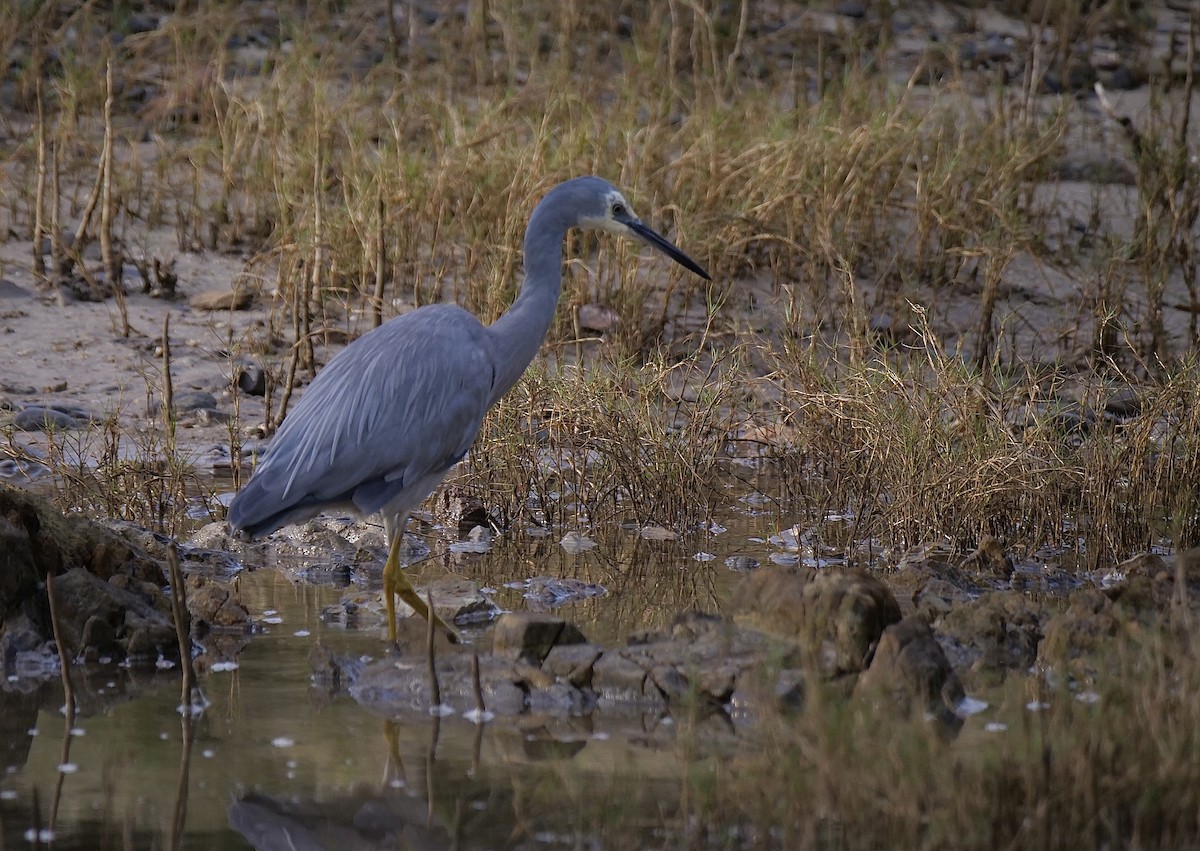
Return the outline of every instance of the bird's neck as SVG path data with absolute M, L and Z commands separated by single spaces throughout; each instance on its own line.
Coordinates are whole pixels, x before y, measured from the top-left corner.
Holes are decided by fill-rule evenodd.
M 491 402 L 498 400 L 517 382 L 538 351 L 553 321 L 561 287 L 563 252 L 563 244 L 567 229 L 566 223 L 542 214 L 550 211 L 536 209 L 526 234 L 524 255 L 525 273 L 523 284 L 513 305 L 487 329 L 496 345 L 498 361 L 497 379 Z

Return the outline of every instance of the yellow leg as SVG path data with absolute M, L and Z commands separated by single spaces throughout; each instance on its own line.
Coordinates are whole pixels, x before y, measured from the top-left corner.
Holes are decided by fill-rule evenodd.
M 403 538 L 403 524 L 399 524 L 393 535 L 383 572 L 384 592 L 387 612 L 389 641 L 396 642 L 395 596 L 398 596 L 421 616 L 434 621 L 434 623 L 446 630 L 453 642 L 457 643 L 460 638 L 456 630 L 427 605 L 426 601 L 419 596 L 406 576 L 400 563 L 399 554 Z

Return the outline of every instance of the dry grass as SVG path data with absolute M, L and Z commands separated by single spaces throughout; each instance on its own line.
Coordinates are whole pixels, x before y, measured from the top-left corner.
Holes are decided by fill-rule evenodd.
M 695 501 L 726 441 L 744 436 L 749 419 L 780 439 L 764 453 L 816 478 L 796 488 L 796 510 L 853 509 L 861 536 L 897 546 L 942 534 L 965 545 L 987 530 L 1029 549 L 1083 536 L 1092 565 L 1176 535 L 1195 541 L 1192 341 L 1169 339 L 1164 318 L 1168 288 L 1181 280 L 1193 306 L 1198 176 L 1188 110 L 1194 74 L 1155 79 L 1148 121 L 1127 124 L 1134 228 L 1096 202 L 1083 237 L 1046 188 L 1076 141 L 1122 117 L 1114 106 L 1100 119 L 1042 92 L 1067 55 L 1064 33 L 1146 32 L 1149 20 L 1061 5 L 1029 23 L 1030 42 L 1010 85 L 996 86 L 939 46 L 898 68 L 886 20 L 860 27 L 792 8 L 775 13 L 746 4 L 684 3 L 602 10 L 570 4 L 435 6 L 433 17 L 391 20 L 375 5 L 283 7 L 276 19 L 252 4 L 207 4 L 136 27 L 139 8 L 7 11 L 0 21 L 0 38 L 18 57 L 7 78 L 16 110 L 4 120 L 2 218 L 15 235 L 60 226 L 105 243 L 107 267 L 122 257 L 152 267 L 138 232 L 171 227 L 181 250 L 237 251 L 247 257 L 242 281 L 274 306 L 263 356 L 272 366 L 274 422 L 286 412 L 292 388 L 325 361 L 324 329 L 358 333 L 407 306 L 452 298 L 490 321 L 514 296 L 525 216 L 546 187 L 577 172 L 599 172 L 628 187 L 641 210 L 714 271 L 714 286 L 659 262 L 631 262 L 629 246 L 578 244 L 551 344 L 570 363 L 577 307 L 595 301 L 615 309 L 620 323 L 574 367 L 537 370 L 491 420 L 463 480 L 508 502 L 528 486 L 546 523 L 564 519 L 545 494 L 569 483 L 576 517 L 628 516 L 685 527 L 706 510 Z M 1079 310 L 1057 325 L 1025 331 L 1013 309 L 1016 262 L 1070 280 Z M 1141 414 L 1120 424 L 1097 417 L 1106 389 L 1129 381 L 1143 391 Z M 594 458 L 568 482 L 550 482 L 535 454 L 546 451 Z M 659 396 L 683 371 L 713 379 L 701 404 Z M 49 268 L 102 277 L 81 261 L 83 245 L 56 240 Z M 123 36 L 99 49 L 115 69 L 112 93 L 89 57 L 110 32 Z M 516 442 L 520 423 L 543 430 L 537 449 Z M 1088 427 L 1064 430 L 1058 408 L 1079 412 Z M 914 318 L 909 302 L 931 305 Z
M 944 537 L 964 551 L 991 533 L 1018 557 L 1053 547 L 1093 570 L 1152 547 L 1191 547 L 1200 542 L 1200 383 L 1196 254 L 1200 183 L 1193 119 L 1198 19 L 1161 64 L 1147 58 L 1155 22 L 1118 4 L 1004 3 L 1026 23 L 1006 67 L 971 66 L 953 46 L 930 43 L 916 58 L 896 49 L 889 19 L 858 25 L 804 6 L 717 2 L 422 4 L 434 17 L 389 19 L 383 4 L 198 3 L 139 28 L 140 4 L 5 4 L 0 10 L 6 108 L 0 111 L 0 223 L 8 240 L 56 237 L 44 275 L 82 274 L 97 287 L 100 270 L 83 262 L 85 241 L 151 267 L 143 234 L 173 231 L 179 251 L 235 252 L 246 258 L 242 281 L 272 307 L 267 333 L 244 344 L 272 367 L 272 417 L 327 357 L 326 328 L 357 334 L 404 308 L 451 298 L 491 321 L 515 295 L 525 217 L 548 186 L 580 172 L 598 172 L 627 188 L 639 211 L 714 272 L 713 286 L 625 246 L 577 239 L 548 356 L 492 414 L 457 481 L 518 522 L 564 527 L 652 521 L 686 533 L 706 517 L 728 447 L 754 447 L 785 482 L 781 511 L 815 524 L 846 517 L 835 536 L 856 553 L 888 554 Z M 840 703 L 758 732 L 763 748 L 689 766 L 676 822 L 664 815 L 667 844 L 694 847 L 1179 847 L 1196 844 L 1200 668 L 1190 631 L 1172 626 L 1117 648 L 1094 706 L 1052 689 L 1049 713 L 1028 714 L 1021 694 L 1005 693 L 1010 732 L 944 741 L 927 724 Z M 51 437 L 65 504 L 175 530 L 189 476 L 168 424 L 121 449 L 134 429 L 118 417 L 82 437 Z M 1123 60 L 1150 75 L 1147 109 L 1132 119 L 1109 100 L 1100 111 L 1049 90 L 1069 78 L 1083 47 L 1104 38 L 1140 46 Z M 1096 161 L 1098 175 L 1129 173 L 1130 186 L 1097 177 L 1085 217 L 1067 210 L 1065 172 Z M 579 340 L 576 309 L 594 301 L 613 308 L 620 323 L 600 340 Z M 597 797 L 595 835 L 620 837 L 625 793 Z M 1111 398 L 1132 391 L 1138 404 L 1113 414 Z M 979 9 L 953 6 L 968 32 Z M 112 60 L 112 92 L 96 61 Z M 901 14 L 884 2 L 870 14 Z

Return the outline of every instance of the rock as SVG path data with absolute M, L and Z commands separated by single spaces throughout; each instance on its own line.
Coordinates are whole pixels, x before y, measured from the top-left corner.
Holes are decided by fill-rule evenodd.
M 581 306 L 578 311 L 578 319 L 580 328 L 603 334 L 620 324 L 620 317 L 616 310 L 604 304 L 589 303 Z
M 1099 591 L 1082 590 L 1072 595 L 1067 611 L 1050 618 L 1044 629 L 1044 637 L 1038 648 L 1037 663 L 1041 668 L 1089 675 L 1093 673 L 1100 647 L 1117 634 L 1119 625 L 1112 602 Z
M 540 666 L 554 647 L 562 645 L 585 644 L 586 639 L 577 627 L 559 618 L 541 614 L 523 612 L 502 614 L 496 623 L 493 638 L 493 653 L 502 658 L 517 659 L 532 665 Z
M 194 620 L 193 629 L 197 626 L 197 622 L 224 629 L 250 630 L 251 622 L 249 613 L 231 590 L 208 578 L 194 575 L 187 578 L 187 605 L 189 613 Z
M 593 684 L 593 667 L 604 651 L 600 646 L 587 643 L 575 643 L 573 644 L 560 644 L 553 647 L 546 656 L 542 664 L 542 669 L 556 678 L 568 682 L 579 689 L 591 689 Z
M 448 623 L 468 624 L 491 621 L 501 614 L 500 608 L 481 592 L 478 582 L 450 577 L 432 582 L 418 589 L 418 594 L 423 597 L 432 592 L 435 610 Z
M 1013 562 L 1006 554 L 999 540 L 990 535 L 985 535 L 980 542 L 976 550 L 966 557 L 959 567 L 968 574 L 1006 580 L 1010 578 L 1013 572 Z
M 214 395 L 210 392 L 197 390 L 175 392 L 172 398 L 172 404 L 174 411 L 179 412 L 198 410 L 216 410 L 218 403 Z M 161 400 L 156 400 L 150 405 L 151 415 L 158 415 L 161 411 Z
M 1009 671 L 1026 671 L 1036 661 L 1045 613 L 1044 606 L 1021 592 L 1009 591 L 989 593 L 979 598 L 956 606 L 938 621 L 938 628 L 946 640 L 946 647 L 956 667 L 989 674 L 997 674 Z
M 38 652 L 50 642 L 35 622 L 25 612 L 4 619 L 3 626 L 0 630 L 0 672 L 5 677 L 18 676 L 22 658 L 29 654 Z M 7 711 L 8 705 L 6 701 L 5 706 Z
M 39 577 L 35 564 L 27 530 L 0 514 L 0 621 L 8 613 L 14 610 L 37 590 Z
M 433 515 L 436 522 L 450 529 L 464 530 L 477 526 L 487 526 L 490 521 L 486 507 L 481 499 L 465 492 L 460 488 L 453 485 L 439 489 L 435 497 L 435 505 Z
M 0 483 L 0 516 L 11 522 L 9 545 L 23 533 L 39 579 L 51 571 L 58 573 L 69 567 L 82 566 L 97 577 L 105 580 L 119 573 L 125 573 L 140 579 L 156 582 L 162 582 L 162 566 L 125 541 L 118 535 L 101 525 L 78 517 L 67 518 L 32 493 Z
M 601 708 L 615 704 L 635 704 L 648 707 L 665 706 L 666 699 L 650 678 L 648 670 L 638 661 L 627 656 L 624 651 L 610 650 L 602 654 L 593 665 L 593 688 Z
M 382 713 L 413 712 L 425 715 L 431 705 L 432 693 L 428 679 L 426 658 L 422 654 L 394 654 L 366 665 L 347 690 L 354 699 L 365 706 L 378 708 Z M 479 657 L 480 684 L 485 709 L 500 715 L 515 715 L 526 711 L 528 707 L 527 693 L 533 688 L 518 669 L 519 663 L 489 655 Z M 471 673 L 471 656 L 464 653 L 439 655 L 437 667 L 442 703 L 450 706 L 459 714 L 476 708 Z M 343 677 L 349 672 L 344 668 L 340 668 Z
M 774 654 L 773 662 L 786 665 L 794 663 L 798 654 L 786 646 L 776 647 L 762 634 L 740 628 L 726 621 L 697 613 L 684 613 L 678 617 L 669 634 L 639 636 L 638 643 L 625 648 L 608 650 L 593 664 L 593 688 L 602 703 L 635 703 L 650 706 L 658 704 L 724 705 L 735 692 L 743 675 L 761 665 L 769 652 Z
M 9 279 L 4 278 L 0 278 L 0 299 L 25 299 L 31 297 L 31 293 Z
M 523 597 L 528 601 L 529 608 L 534 611 L 542 611 L 560 606 L 564 604 L 603 595 L 608 591 L 603 585 L 588 583 L 571 577 L 559 578 L 540 576 L 519 582 L 506 583 L 505 587 L 524 589 Z
M 248 309 L 253 301 L 252 294 L 247 290 L 239 290 L 207 291 L 194 294 L 189 300 L 190 305 L 196 309 L 212 311 L 227 310 L 238 311 Z
M 739 617 L 772 633 L 797 641 L 808 661 L 827 679 L 863 670 L 867 666 L 883 629 L 901 619 L 900 609 L 890 590 L 879 580 L 861 571 L 828 569 L 817 571 L 800 567 L 776 567 L 749 574 L 735 590 L 734 605 Z
M 115 658 L 120 655 L 121 649 L 117 642 L 117 635 L 114 626 L 99 615 L 91 615 L 84 625 L 81 644 L 88 661 L 96 661 L 100 658 L 105 657 Z
M 82 568 L 75 568 L 56 578 L 55 584 L 63 641 L 72 654 L 86 650 L 85 637 L 101 638 L 107 646 L 95 649 L 99 652 L 111 651 L 111 645 L 115 640 L 131 660 L 152 661 L 159 655 L 178 659 L 178 646 L 174 625 L 167 616 L 139 594 L 99 579 Z M 93 619 L 103 621 L 111 630 L 111 634 L 95 623 Z
M 240 391 L 250 396 L 262 397 L 266 395 L 266 374 L 264 369 L 256 364 L 240 367 L 237 374 L 237 385 Z
M 946 656 L 927 623 L 920 618 L 911 616 L 887 627 L 884 631 L 870 665 L 858 680 L 855 693 L 866 695 L 884 695 L 904 711 L 931 712 L 944 720 L 951 720 L 964 695 L 963 689 Z
M 44 406 L 34 405 L 25 408 L 17 413 L 12 420 L 13 427 L 22 431 L 39 431 L 72 430 L 86 428 L 93 420 L 92 416 L 78 409 L 64 409 L 58 406 Z

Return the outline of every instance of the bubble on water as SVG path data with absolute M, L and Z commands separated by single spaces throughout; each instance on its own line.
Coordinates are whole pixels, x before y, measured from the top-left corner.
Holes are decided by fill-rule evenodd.
M 985 725 L 984 729 L 988 732 L 995 733 L 1007 731 L 1008 725 L 1004 723 L 992 721 Z
M 57 770 L 61 773 L 66 774 L 72 774 L 78 772 L 78 764 L 68 762 L 66 763 L 62 763 L 57 766 Z
M 214 662 L 210 667 L 210 672 L 226 672 L 235 670 L 239 668 L 239 663 L 235 661 Z
M 294 632 L 294 636 L 299 638 L 308 637 L 312 634 L 308 629 L 301 629 Z
M 281 748 L 288 748 L 294 746 L 296 740 L 285 736 L 280 736 L 271 740 L 272 747 Z

